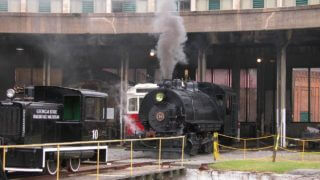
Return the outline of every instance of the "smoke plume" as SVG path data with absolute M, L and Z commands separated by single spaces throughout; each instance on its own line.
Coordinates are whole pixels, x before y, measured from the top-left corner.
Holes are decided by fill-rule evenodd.
M 162 75 L 162 78 L 167 79 L 172 79 L 172 74 L 175 67 L 177 63 L 187 63 L 186 56 L 184 52 L 184 45 L 187 40 L 186 32 L 183 24 L 183 20 L 176 11 L 176 1 L 172 0 L 159 0 L 157 6 L 159 7 L 158 11 L 154 25 L 155 31 L 161 32 L 160 34 L 156 48 L 157 52 L 157 56 L 160 62 L 160 67 Z

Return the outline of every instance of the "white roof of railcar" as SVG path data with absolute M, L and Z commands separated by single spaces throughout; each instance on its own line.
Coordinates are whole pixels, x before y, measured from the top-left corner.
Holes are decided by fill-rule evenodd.
M 160 87 L 156 84 L 150 83 L 141 83 L 129 88 L 127 92 L 127 94 L 145 94 L 148 92 L 137 92 L 137 89 L 154 89 Z

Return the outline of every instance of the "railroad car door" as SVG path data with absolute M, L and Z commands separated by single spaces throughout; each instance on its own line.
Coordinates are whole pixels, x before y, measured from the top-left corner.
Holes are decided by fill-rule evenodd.
M 85 97 L 84 98 L 84 125 L 82 133 L 83 139 L 83 140 L 87 141 L 88 140 L 92 140 L 105 139 L 107 135 L 106 129 L 106 125 L 105 120 L 107 116 L 106 115 L 106 98 L 104 97 L 91 97 L 87 96 Z
M 74 95 L 72 96 L 64 96 L 63 99 L 63 104 L 64 108 L 63 113 L 63 117 L 61 121 L 57 121 L 57 128 L 58 134 L 57 141 L 61 142 L 72 141 L 77 141 L 81 140 L 81 131 L 82 127 L 81 118 L 81 96 L 78 96 Z

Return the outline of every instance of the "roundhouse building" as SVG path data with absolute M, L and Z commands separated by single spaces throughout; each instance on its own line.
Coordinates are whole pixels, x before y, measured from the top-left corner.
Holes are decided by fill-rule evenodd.
M 257 136 L 276 133 L 278 128 L 280 134 L 299 138 L 307 126 L 317 127 L 320 120 L 320 28 L 320 0 L 177 0 L 177 10 L 183 18 L 188 37 L 185 49 L 189 63 L 185 65 L 178 65 L 174 72 L 174 78 L 184 78 L 187 71 L 189 79 L 212 82 L 229 86 L 237 90 L 240 105 L 238 117 L 241 136 Z M 15 86 L 46 85 L 78 86 L 113 91 L 109 84 L 121 84 L 117 88 L 125 91 L 130 84 L 159 81 L 159 65 L 155 56 L 150 56 L 149 52 L 156 47 L 157 37 L 151 34 L 159 32 L 153 26 L 157 10 L 157 0 L 0 0 L 0 95 L 3 99 L 6 89 Z M 119 103 L 116 97 L 114 103 Z

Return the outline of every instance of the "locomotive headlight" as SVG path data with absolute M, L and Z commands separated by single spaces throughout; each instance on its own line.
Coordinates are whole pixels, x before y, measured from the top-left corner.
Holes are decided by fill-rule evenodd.
M 160 92 L 156 94 L 156 101 L 159 102 L 163 101 L 164 97 L 164 93 Z
M 15 90 L 13 89 L 8 89 L 7 92 L 7 94 L 6 94 L 9 99 L 10 97 L 10 99 L 14 97 L 15 93 Z

